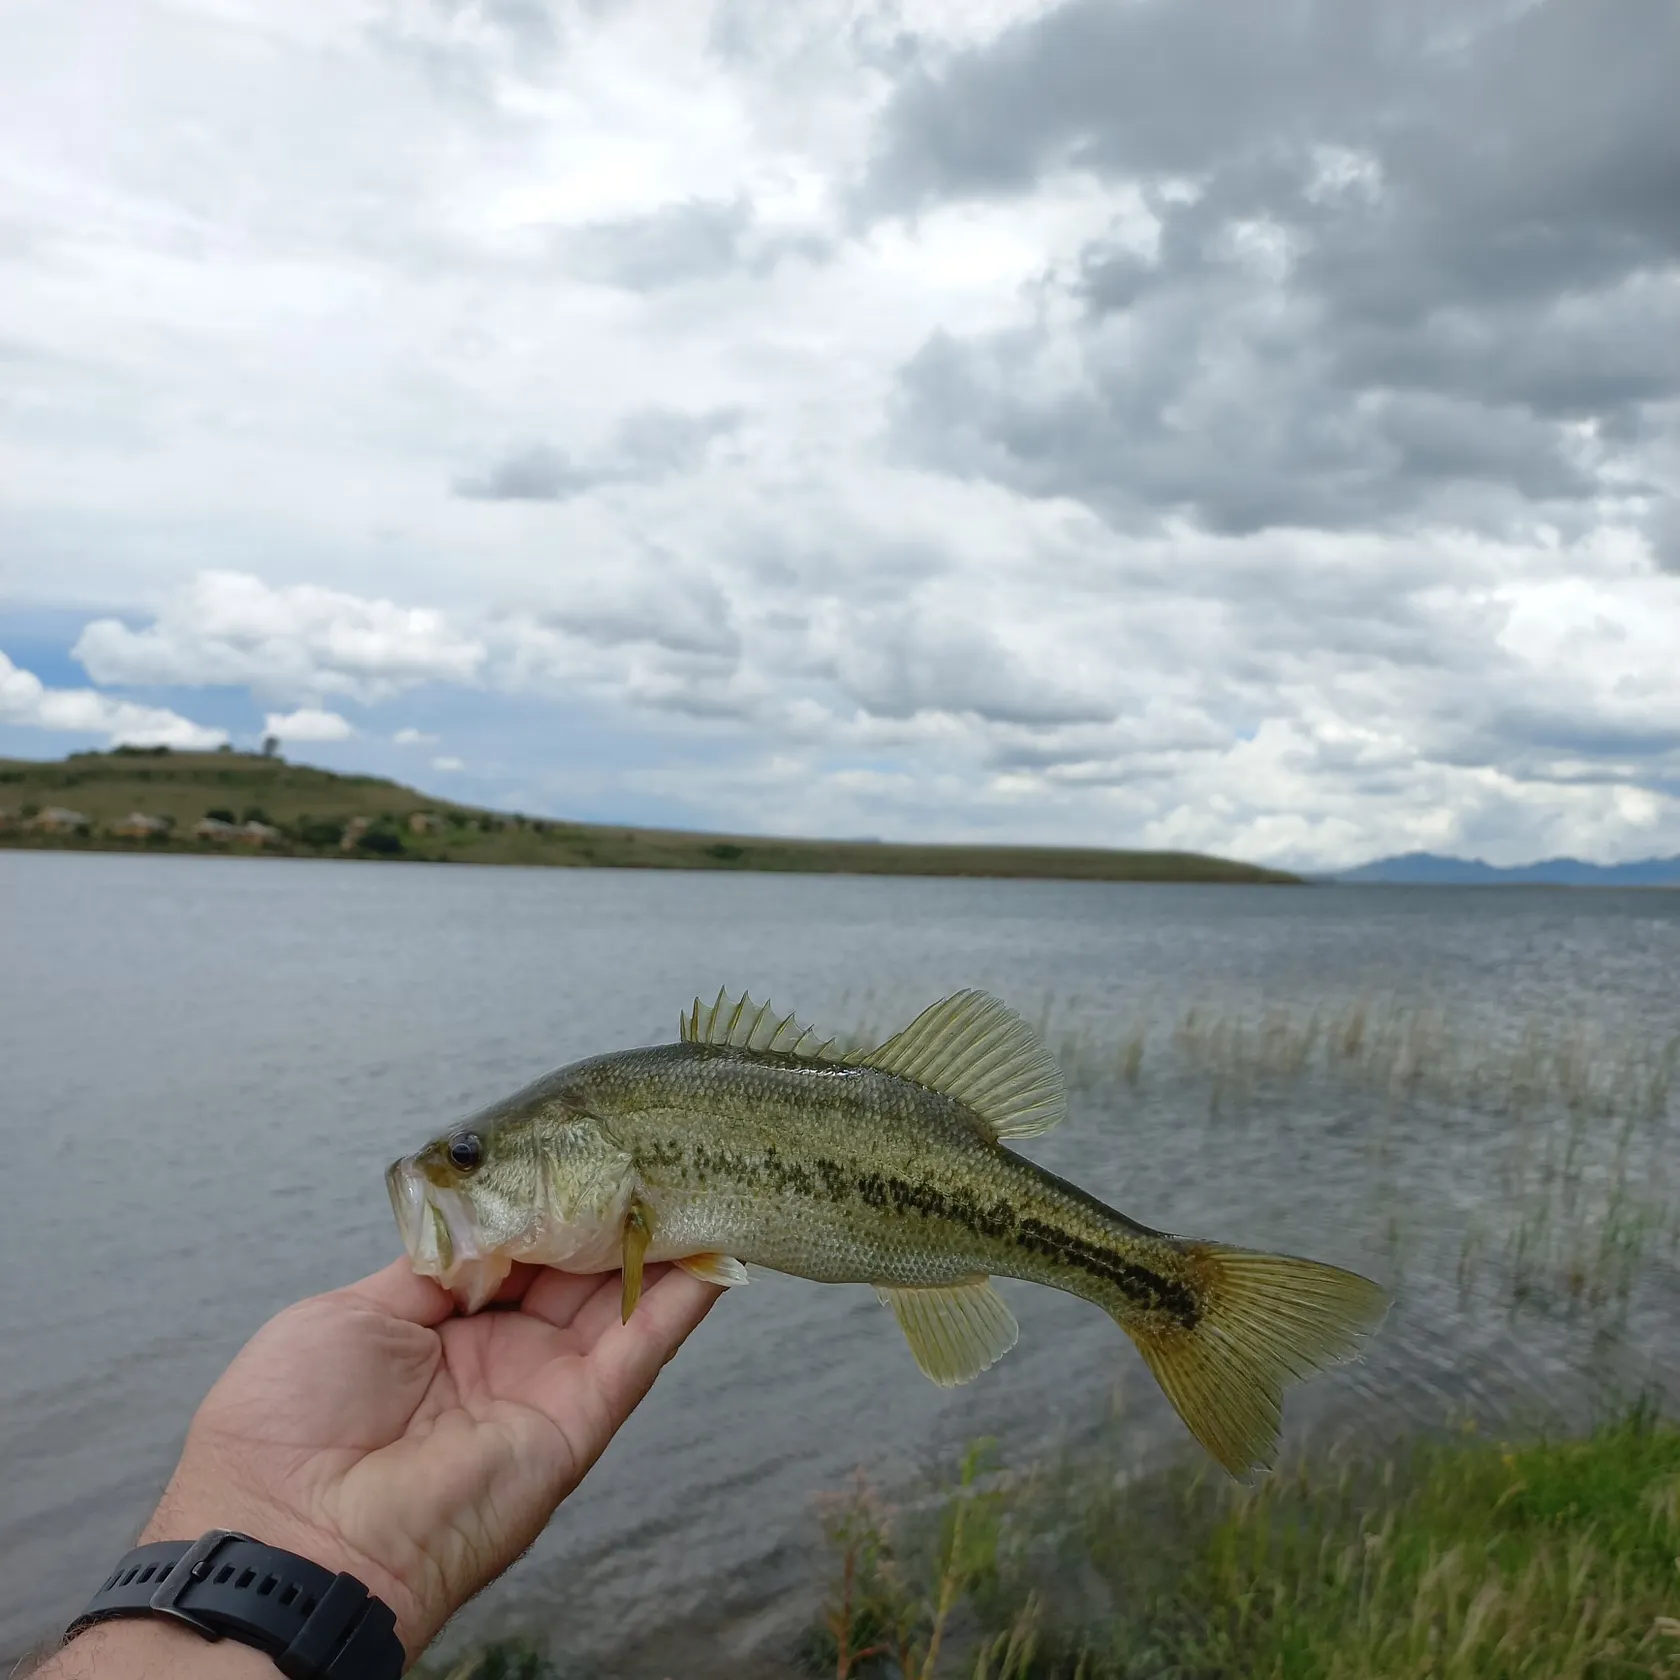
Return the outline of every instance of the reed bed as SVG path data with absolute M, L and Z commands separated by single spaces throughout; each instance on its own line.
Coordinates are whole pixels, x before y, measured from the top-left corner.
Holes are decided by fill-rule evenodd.
M 972 1447 L 949 1483 L 930 1498 L 894 1508 L 862 1481 L 828 1503 L 824 1520 L 835 1563 L 828 1601 L 799 1658 L 804 1672 L 844 1680 L 1132 1680 L 1376 1680 L 1577 1680 L 1680 1676 L 1680 1432 L 1638 1408 L 1580 1440 L 1509 1445 L 1466 1431 L 1376 1460 L 1303 1463 L 1250 1489 L 1179 1471 L 1138 1480 L 1091 1457 L 1011 1477 Z

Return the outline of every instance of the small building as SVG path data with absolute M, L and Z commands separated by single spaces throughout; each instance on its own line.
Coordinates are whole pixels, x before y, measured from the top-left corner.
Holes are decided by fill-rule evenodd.
M 194 824 L 191 832 L 195 839 L 224 843 L 230 842 L 237 834 L 239 825 L 227 822 L 218 818 L 205 816 Z
M 133 811 L 112 826 L 110 831 L 114 836 L 143 840 L 167 837 L 173 827 L 173 818 Z
M 260 846 L 278 841 L 281 837 L 281 830 L 277 827 L 252 818 L 237 826 L 231 838 L 241 843 Z
M 59 807 L 46 807 L 30 820 L 28 826 L 37 832 L 62 834 L 89 830 L 90 820 L 84 814 L 71 809 Z
M 407 821 L 410 831 L 417 835 L 429 835 L 441 833 L 445 827 L 445 819 L 437 813 L 416 811 L 410 814 Z
M 370 820 L 364 816 L 352 817 L 346 824 L 340 843 L 340 849 L 347 852 L 354 850 L 362 836 L 370 828 Z

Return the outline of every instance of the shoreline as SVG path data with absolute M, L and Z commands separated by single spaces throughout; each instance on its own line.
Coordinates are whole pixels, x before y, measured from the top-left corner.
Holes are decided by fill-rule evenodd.
M 284 844 L 250 845 L 186 841 L 127 840 L 117 836 L 45 837 L 0 832 L 0 852 L 85 854 L 203 858 L 260 858 L 364 864 L 437 864 L 489 868 L 519 867 L 566 870 L 612 869 L 645 872 L 668 871 L 727 874 L 782 874 L 919 879 L 1031 880 L 1099 884 L 1298 887 L 1322 885 L 1279 872 L 1235 864 L 1226 871 L 1199 872 L 1146 865 L 1112 869 L 988 866 L 982 861 L 973 864 L 911 861 L 893 855 L 897 849 L 885 842 L 877 848 L 884 854 L 880 868 L 814 856 L 773 861 L 717 860 L 702 857 L 673 859 L 501 856 L 475 856 L 416 848 L 395 855 Z M 762 842 L 780 848 L 798 846 L 799 841 Z M 812 841 L 813 854 L 829 842 Z

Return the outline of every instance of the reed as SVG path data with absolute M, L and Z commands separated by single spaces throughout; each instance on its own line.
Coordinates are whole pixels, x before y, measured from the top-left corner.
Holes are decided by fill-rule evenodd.
M 854 1598 L 831 1598 L 829 1618 L 801 1652 L 805 1671 L 845 1680 L 930 1680 L 926 1656 L 936 1630 L 945 1629 L 945 1675 L 984 1680 L 1116 1680 L 1145 1675 L 1174 1680 L 1364 1680 L 1587 1680 L 1615 1675 L 1680 1676 L 1680 1432 L 1639 1409 L 1581 1439 L 1507 1445 L 1470 1432 L 1416 1444 L 1379 1460 L 1302 1463 L 1250 1490 L 1220 1485 L 1203 1475 L 1177 1471 L 1140 1480 L 1093 1474 L 1092 1460 L 977 1483 L 972 1451 L 930 1511 L 893 1512 L 860 1482 L 830 1536 L 859 1571 Z M 875 1636 L 885 1625 L 918 1630 L 906 1646 Z M 861 1620 L 851 1639 L 834 1621 L 848 1604 Z M 964 1550 L 940 1542 L 966 1522 Z

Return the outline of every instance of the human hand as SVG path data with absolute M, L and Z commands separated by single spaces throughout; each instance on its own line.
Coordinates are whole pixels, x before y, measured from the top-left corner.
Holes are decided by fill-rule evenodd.
M 621 1324 L 619 1274 L 578 1276 L 518 1265 L 490 1310 L 461 1318 L 449 1293 L 401 1260 L 358 1284 L 289 1307 L 258 1331 L 206 1397 L 190 1427 L 181 1461 L 142 1540 L 192 1539 L 208 1528 L 231 1528 L 355 1576 L 391 1607 L 411 1662 L 459 1606 L 509 1565 L 539 1534 L 555 1508 L 576 1486 L 722 1291 L 676 1268 L 651 1267 L 632 1320 Z

